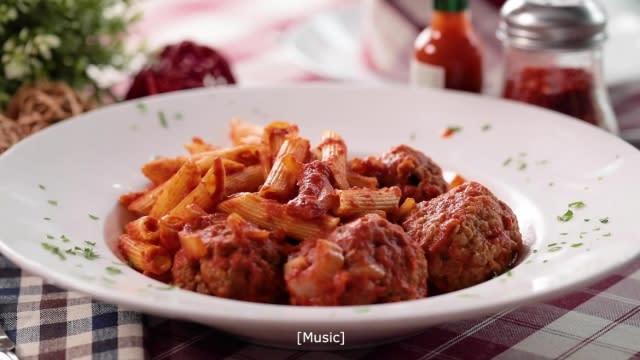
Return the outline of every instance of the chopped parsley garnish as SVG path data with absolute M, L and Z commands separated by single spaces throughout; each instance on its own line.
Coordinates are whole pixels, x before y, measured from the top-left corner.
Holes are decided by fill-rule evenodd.
M 486 124 L 481 127 L 481 131 L 485 132 L 489 130 L 491 130 L 492 127 L 491 124 Z
M 96 216 L 91 214 L 88 214 L 89 218 L 93 220 L 99 220 L 99 217 Z
M 137 103 L 136 106 L 138 110 L 142 113 L 146 113 L 147 108 L 145 104 L 143 103 Z
M 547 263 L 549 261 L 545 259 L 544 261 L 543 259 L 543 263 Z
M 564 233 L 560 233 L 560 235 L 565 236 L 569 234 L 566 232 L 562 232 Z
M 510 158 L 508 158 L 504 161 L 502 165 L 504 166 L 508 166 L 512 161 L 512 158 L 508 157 Z
M 462 131 L 462 127 L 458 126 L 449 126 L 447 129 L 452 132 L 455 133 L 461 132 Z
M 86 247 L 83 250 L 83 255 L 86 259 L 91 260 L 97 259 L 99 256 L 92 248 Z
M 84 241 L 87 245 L 92 246 L 92 247 L 96 245 L 96 244 L 95 242 L 85 241 Z
M 176 285 L 170 285 L 163 287 L 157 287 L 150 285 L 148 285 L 148 287 L 152 287 L 158 290 L 164 290 L 162 291 L 168 290 L 172 290 L 178 288 L 178 286 Z
M 555 243 L 551 243 L 546 246 L 550 247 L 553 247 L 557 245 L 557 243 L 553 242 Z
M 597 227 L 592 230 L 594 231 L 599 231 L 600 229 L 600 227 Z
M 178 121 L 180 121 L 184 118 L 183 117 L 182 113 L 178 113 L 180 112 L 174 114 L 174 119 Z
M 520 162 L 518 166 L 518 170 L 522 171 L 526 169 L 527 165 L 526 163 L 522 162 Z
M 590 219 L 586 218 L 585 217 L 584 222 L 590 222 Z
M 567 222 L 573 218 L 573 211 L 569 210 L 567 210 L 563 215 L 557 216 L 558 221 Z
M 599 219 L 600 223 L 605 224 L 607 224 L 609 222 L 609 218 L 607 217 Z
M 47 221 L 51 221 L 51 218 L 49 217 L 44 217 L 43 220 Z
M 56 238 L 52 235 L 48 234 L 46 234 L 47 239 L 53 240 L 54 239 Z
M 549 182 L 548 185 L 550 187 L 554 186 L 554 182 Z
M 610 237 L 612 235 L 610 232 L 608 233 L 601 235 L 604 237 Z
M 46 190 L 46 187 L 44 185 L 40 184 L 38 184 L 38 187 L 42 190 Z
M 107 268 L 106 266 L 106 271 L 111 275 L 117 275 L 122 273 L 123 272 L 119 269 L 112 266 L 108 266 Z
M 580 232 L 579 234 L 579 238 L 581 239 L 588 233 L 586 232 Z
M 112 261 L 112 264 L 119 266 L 126 266 L 126 264 L 118 262 Z
M 556 246 L 549 248 L 548 251 L 551 252 L 555 252 L 560 250 L 563 248 L 560 246 Z
M 66 258 L 63 253 L 60 249 L 59 247 L 49 243 L 43 242 L 41 244 L 44 249 L 59 257 L 62 260 L 66 260 Z
M 535 249 L 534 248 L 533 253 L 537 253 L 538 251 L 539 250 Z
M 91 260 L 97 259 L 100 256 L 90 247 L 88 247 L 82 248 L 78 246 L 74 246 L 73 248 L 68 248 L 65 252 L 71 255 L 79 255 L 79 254 L 86 258 L 86 259 Z
M 581 246 L 584 244 L 581 242 L 579 243 L 574 243 L 570 245 L 572 248 L 576 248 Z
M 64 243 L 65 241 L 65 243 L 70 241 L 70 239 L 63 234 L 63 235 L 60 236 L 60 238 Z
M 511 277 L 513 274 L 511 270 L 510 270 L 506 272 L 506 275 L 509 277 Z
M 569 203 L 568 206 L 570 208 L 578 209 L 583 208 L 587 205 L 582 201 L 574 201 L 576 202 Z
M 563 242 L 559 243 L 563 245 L 566 244 L 566 241 L 562 241 Z
M 168 122 L 165 113 L 162 111 L 158 111 L 158 118 L 161 126 L 165 128 L 168 128 Z
M 58 201 L 54 200 L 48 200 L 48 203 L 53 206 L 58 206 Z

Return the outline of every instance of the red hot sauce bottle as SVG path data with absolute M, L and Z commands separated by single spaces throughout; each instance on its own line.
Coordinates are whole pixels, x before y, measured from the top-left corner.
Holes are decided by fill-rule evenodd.
M 429 26 L 416 38 L 410 70 L 410 80 L 412 84 L 422 86 L 451 89 L 478 93 L 482 92 L 483 80 L 483 67 L 482 54 L 470 20 L 468 5 L 468 0 L 434 0 L 434 9 Z

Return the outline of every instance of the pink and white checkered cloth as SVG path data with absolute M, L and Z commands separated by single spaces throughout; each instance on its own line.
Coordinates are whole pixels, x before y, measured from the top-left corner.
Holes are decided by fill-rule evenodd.
M 63 359 L 67 358 L 130 359 L 227 359 L 456 359 L 640 359 L 640 258 L 596 284 L 555 300 L 508 309 L 488 317 L 445 324 L 427 329 L 421 334 L 403 341 L 374 348 L 335 353 L 290 351 L 262 347 L 244 342 L 224 333 L 197 324 L 146 316 L 94 301 L 85 296 L 43 284 L 41 279 L 23 273 L 0 255 L 0 324 L 17 344 L 16 353 L 23 358 Z M 148 38 L 151 47 L 188 38 L 219 48 L 229 57 L 241 84 L 265 84 L 324 80 L 292 65 L 278 41 L 283 30 L 320 12 L 357 4 L 357 0 L 148 0 L 144 4 L 146 18 L 132 35 L 132 40 Z M 640 127 L 640 83 L 621 86 L 610 90 L 622 128 Z M 493 39 L 497 9 L 474 0 L 474 19 L 484 19 L 476 28 L 485 43 L 489 62 L 499 59 L 499 44 Z

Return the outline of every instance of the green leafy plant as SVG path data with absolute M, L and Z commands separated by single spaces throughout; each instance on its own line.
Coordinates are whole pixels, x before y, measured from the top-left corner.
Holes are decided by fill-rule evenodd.
M 75 89 L 83 89 L 89 85 L 94 85 L 86 70 L 91 65 L 100 67 L 110 66 L 116 69 L 122 69 L 127 63 L 130 57 L 125 54 L 123 39 L 129 25 L 138 20 L 139 15 L 133 11 L 134 0 L 3 0 L 0 4 L 0 107 L 4 106 L 6 102 L 21 85 L 43 79 L 64 81 Z

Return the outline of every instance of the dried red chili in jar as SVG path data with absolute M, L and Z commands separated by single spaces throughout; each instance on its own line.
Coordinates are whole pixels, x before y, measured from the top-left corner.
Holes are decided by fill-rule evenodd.
M 505 84 L 503 97 L 520 101 L 554 110 L 585 121 L 594 125 L 598 125 L 599 112 L 593 94 L 595 83 L 593 74 L 585 69 L 577 68 L 542 67 L 526 67 L 516 73 L 510 75 Z
M 606 38 L 605 34 L 607 19 L 606 14 L 600 4 L 592 0 L 550 1 L 508 0 L 502 8 L 500 24 L 497 34 L 504 44 L 504 78 L 503 97 L 520 101 L 554 110 L 585 121 L 614 133 L 618 133 L 618 127 L 608 96 L 602 73 L 602 45 Z
M 166 46 L 152 63 L 140 71 L 135 77 L 125 99 L 132 99 L 155 94 L 179 90 L 195 88 L 206 86 L 214 86 L 232 84 L 237 83 L 228 62 L 224 56 L 216 50 L 187 40 L 178 44 Z

